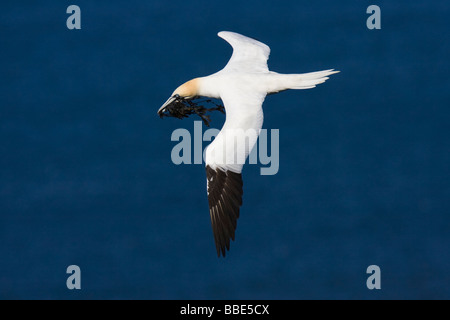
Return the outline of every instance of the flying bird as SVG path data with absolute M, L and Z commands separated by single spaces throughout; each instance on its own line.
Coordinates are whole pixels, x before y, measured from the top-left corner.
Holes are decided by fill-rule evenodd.
M 242 202 L 243 188 L 242 176 L 241 172 L 246 159 L 257 141 L 263 122 L 263 114 L 262 105 L 267 95 L 290 89 L 310 89 L 326 81 L 330 75 L 339 72 L 332 69 L 322 71 L 299 74 L 281 74 L 269 70 L 267 63 L 271 49 L 265 44 L 254 39 L 233 32 L 223 31 L 217 34 L 234 48 L 231 58 L 223 69 L 209 76 L 195 78 L 178 87 L 157 112 L 160 116 L 172 105 L 184 100 L 191 100 L 201 96 L 221 99 L 225 107 L 226 119 L 222 129 L 206 149 L 205 157 L 209 210 L 216 248 L 218 257 L 225 256 L 230 247 L 230 240 L 235 240 L 235 232 Z M 245 141 L 237 144 L 236 141 Z

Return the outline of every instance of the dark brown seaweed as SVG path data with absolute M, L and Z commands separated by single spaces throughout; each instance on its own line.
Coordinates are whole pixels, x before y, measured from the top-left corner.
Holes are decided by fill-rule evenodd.
M 209 127 L 209 124 L 211 120 L 209 115 L 206 115 L 206 112 L 219 111 L 225 113 L 223 105 L 218 104 L 213 101 L 209 99 L 204 100 L 186 99 L 180 97 L 176 97 L 175 100 L 158 113 L 160 118 L 167 117 L 174 117 L 179 119 L 186 118 L 193 114 L 197 115 L 201 118 L 205 125 Z M 215 105 L 215 107 L 208 108 L 199 104 L 210 103 Z

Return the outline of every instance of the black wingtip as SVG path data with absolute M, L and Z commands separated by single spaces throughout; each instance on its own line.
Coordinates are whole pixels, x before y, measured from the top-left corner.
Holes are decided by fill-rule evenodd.
M 208 197 L 212 228 L 218 257 L 226 257 L 226 252 L 230 250 L 230 241 L 234 241 L 240 207 L 242 203 L 243 186 L 241 174 L 223 170 L 219 168 L 213 170 L 210 166 L 206 166 L 207 179 L 208 183 Z

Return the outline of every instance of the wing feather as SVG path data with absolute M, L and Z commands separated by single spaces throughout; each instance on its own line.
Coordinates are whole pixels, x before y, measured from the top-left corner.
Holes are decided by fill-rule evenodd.
M 214 236 L 217 253 L 218 256 L 225 256 L 230 247 L 230 240 L 235 240 L 235 232 L 239 215 L 240 206 L 242 203 L 243 186 L 241 174 L 223 170 L 219 168 L 213 169 L 209 166 L 206 166 L 208 199 L 211 219 L 212 228 Z
M 233 32 L 223 31 L 218 33 L 218 36 L 227 41 L 233 48 L 233 53 L 228 63 L 223 70 L 227 70 L 256 73 L 269 71 L 267 63 L 270 53 L 270 48 L 265 44 L 254 39 Z

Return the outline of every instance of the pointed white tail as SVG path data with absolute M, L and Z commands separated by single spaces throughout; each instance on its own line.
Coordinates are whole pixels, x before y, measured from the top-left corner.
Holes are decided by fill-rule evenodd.
M 285 74 L 271 73 L 271 78 L 269 82 L 269 88 L 268 93 L 275 93 L 286 90 L 291 89 L 308 89 L 313 88 L 317 85 L 322 83 L 329 79 L 328 76 L 340 72 L 333 69 L 328 69 L 330 70 L 326 70 L 308 73 L 298 74 Z

